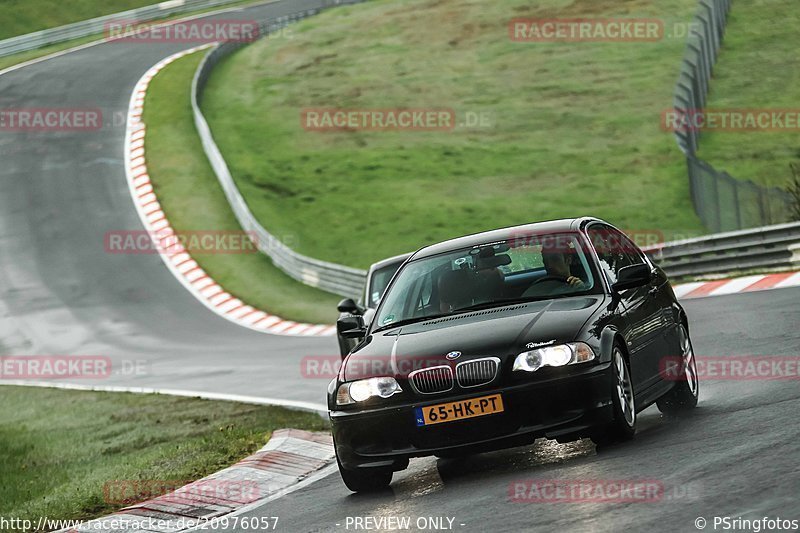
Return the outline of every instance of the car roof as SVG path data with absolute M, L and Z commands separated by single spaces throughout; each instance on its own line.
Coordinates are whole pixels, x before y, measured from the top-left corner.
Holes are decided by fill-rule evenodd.
M 602 220 L 592 217 L 581 217 L 577 218 L 560 219 L 507 227 L 459 237 L 424 247 L 412 255 L 414 260 L 460 249 L 472 247 L 488 243 L 503 241 L 530 233 L 550 233 L 576 231 L 583 227 L 586 223 L 593 221 L 603 222 Z
M 384 259 L 372 264 L 369 269 L 370 274 L 377 270 L 393 264 L 398 264 L 403 262 L 410 257 L 414 253 L 406 253 Z

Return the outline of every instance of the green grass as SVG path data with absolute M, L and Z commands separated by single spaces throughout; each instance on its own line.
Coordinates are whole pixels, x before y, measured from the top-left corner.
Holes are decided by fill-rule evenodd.
M 277 232 L 296 232 L 301 253 L 362 268 L 379 259 L 446 238 L 497 227 L 559 217 L 593 214 L 633 230 L 659 229 L 667 236 L 704 231 L 690 204 L 685 164 L 671 134 L 660 130 L 660 113 L 670 106 L 685 40 L 671 37 L 654 43 L 510 43 L 507 24 L 513 17 L 663 17 L 667 27 L 690 20 L 697 7 L 697 0 L 642 0 L 626 2 L 554 0 L 532 3 L 526 0 L 379 0 L 365 4 L 332 10 L 296 25 L 293 40 L 259 42 L 236 53 L 215 69 L 203 105 L 221 149 L 243 194 L 261 223 Z M 306 107 L 379 108 L 453 108 L 461 121 L 467 112 L 489 112 L 494 127 L 440 132 L 306 132 L 300 125 L 300 112 Z
M 206 158 L 193 122 L 190 103 L 190 84 L 203 53 L 195 53 L 179 60 L 160 72 L 151 82 L 146 99 L 143 120 L 147 126 L 146 147 L 149 174 L 162 207 L 172 226 L 178 231 L 242 231 Z M 258 254 L 193 254 L 194 258 L 207 273 L 229 292 L 249 304 L 288 319 L 316 323 L 332 323 L 337 317 L 336 304 L 340 297 L 307 286 L 295 281 L 276 268 L 266 256 Z M 295 233 L 282 228 L 274 234 L 290 242 Z
M 716 65 L 707 106 L 713 108 L 800 109 L 800 70 L 796 66 L 796 58 L 800 49 L 800 34 L 797 30 L 800 19 L 800 10 L 796 0 L 753 0 L 733 3 L 723 46 Z M 800 131 L 756 132 L 709 132 L 702 134 L 699 155 L 717 168 L 726 170 L 738 179 L 748 179 L 764 185 L 786 186 L 791 176 L 790 163 L 800 163 Z
M 154 0 L 4 0 L 0 12 L 0 40 L 20 35 L 119 12 L 154 4 Z
M 0 71 L 13 65 L 41 57 L 74 47 L 104 38 L 103 32 L 93 35 L 67 41 L 7 56 L 0 57 Z M 253 0 L 238 0 L 222 6 L 186 12 L 147 22 L 151 24 L 172 20 L 244 4 L 254 3 Z M 42 4 L 41 10 L 50 6 L 53 2 L 38 1 L 34 2 L 26 2 L 14 0 L 12 4 L 27 5 L 26 9 L 34 8 L 39 9 L 38 5 Z M 9 12 L 0 11 L 0 33 L 6 29 L 6 20 L 9 16 Z M 58 2 L 58 6 L 68 6 L 66 2 Z M 141 5 L 151 5 L 153 1 L 149 0 Z M 114 9 L 106 14 L 120 11 L 120 9 Z M 94 2 L 99 6 L 107 3 Z M 132 2 L 117 2 L 122 5 Z M 6 38 L 15 35 L 9 35 L 0 39 Z M 83 1 L 87 5 L 92 2 Z M 62 24 L 57 22 L 56 26 Z
M 0 516 L 36 520 L 42 515 L 52 519 L 84 519 L 99 516 L 124 506 L 107 502 L 104 496 L 104 486 L 131 480 L 169 481 L 198 479 L 227 466 L 254 452 L 266 443 L 273 430 L 288 427 L 313 430 L 325 430 L 326 424 L 317 414 L 292 411 L 280 408 L 154 395 L 68 391 L 62 390 L 1 386 L 0 391 L 0 464 Z
M 78 39 L 68 41 L 7 56 L 0 57 L 0 71 L 11 66 L 38 58 L 97 40 L 103 37 L 99 34 Z

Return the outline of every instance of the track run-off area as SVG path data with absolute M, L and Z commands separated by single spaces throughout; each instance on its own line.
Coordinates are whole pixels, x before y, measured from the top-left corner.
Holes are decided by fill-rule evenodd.
M 146 71 L 161 60 L 194 44 L 107 42 L 0 74 L 0 102 L 4 108 L 100 108 L 105 125 L 98 131 L 0 132 L 0 355 L 101 355 L 111 358 L 117 371 L 94 385 L 196 391 L 214 395 L 230 394 L 324 404 L 327 380 L 303 375 L 301 361 L 306 356 L 337 356 L 335 337 L 276 336 L 248 329 L 221 318 L 201 304 L 175 278 L 156 254 L 120 255 L 106 253 L 102 244 L 107 231 L 144 230 L 131 197 L 124 167 L 125 118 L 134 86 Z M 456 460 L 420 459 L 397 475 L 389 491 L 372 495 L 351 495 L 335 473 L 286 496 L 247 511 L 243 516 L 277 516 L 282 531 L 351 531 L 368 524 L 356 518 L 409 518 L 412 529 L 437 525 L 457 531 L 618 531 L 622 530 L 697 531 L 696 520 L 703 516 L 711 530 L 714 516 L 800 519 L 796 497 L 800 488 L 799 388 L 794 380 L 703 380 L 699 407 L 692 416 L 681 420 L 665 419 L 652 407 L 641 414 L 635 440 L 597 453 L 589 440 L 563 445 L 539 440 L 535 445 Z M 684 301 L 697 356 L 797 356 L 800 352 L 800 287 L 707 297 Z M 514 483 L 547 479 L 574 480 L 653 480 L 664 488 L 664 497 L 645 501 L 513 502 Z M 211 15 L 221 19 L 266 19 L 320 6 L 314 0 L 292 0 L 272 3 Z M 399 522 L 368 522 L 372 530 L 393 530 Z

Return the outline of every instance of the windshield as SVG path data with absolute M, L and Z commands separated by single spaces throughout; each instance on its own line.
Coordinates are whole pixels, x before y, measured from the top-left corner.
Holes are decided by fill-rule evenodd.
M 370 282 L 369 292 L 367 302 L 367 306 L 371 308 L 376 308 L 385 290 L 395 273 L 402 264 L 401 260 L 378 269 L 373 272 Z
M 601 287 L 595 283 L 594 270 L 585 252 L 582 239 L 575 233 L 558 233 L 511 239 L 458 250 L 409 262 L 400 272 L 386 294 L 378 311 L 376 325 L 379 330 L 395 324 L 458 313 L 472 309 L 499 306 L 515 302 L 547 299 L 600 292 Z

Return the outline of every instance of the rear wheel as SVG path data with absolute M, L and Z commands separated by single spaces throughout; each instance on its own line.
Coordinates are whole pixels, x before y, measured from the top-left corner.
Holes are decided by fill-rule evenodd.
M 337 457 L 337 462 L 342 480 L 349 489 L 354 492 L 375 492 L 386 488 L 390 485 L 393 474 L 392 469 L 383 467 L 379 468 L 345 469 Z
M 596 429 L 591 436 L 591 440 L 599 447 L 604 446 L 620 441 L 629 440 L 634 436 L 636 429 L 636 415 L 634 395 L 629 365 L 619 346 L 615 344 L 612 355 L 612 365 L 614 372 L 614 385 L 613 404 L 614 420 L 606 426 Z
M 668 415 L 679 414 L 690 410 L 697 406 L 699 391 L 699 383 L 696 362 L 691 341 L 685 325 L 681 324 L 678 329 L 679 340 L 681 349 L 682 372 L 677 376 L 679 380 L 669 392 L 657 400 L 657 407 L 663 413 Z

